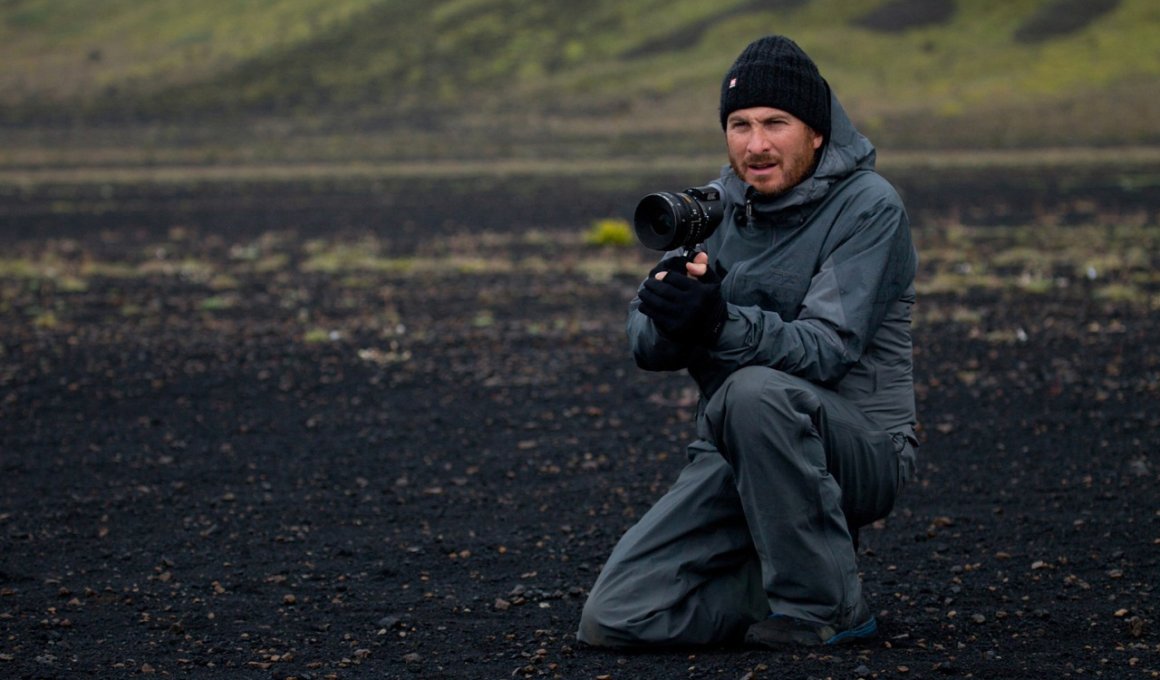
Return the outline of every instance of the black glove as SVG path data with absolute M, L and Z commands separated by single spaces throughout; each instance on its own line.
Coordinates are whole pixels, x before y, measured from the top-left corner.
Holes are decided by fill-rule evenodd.
M 710 269 L 699 279 L 688 277 L 682 272 L 669 270 L 664 279 L 657 280 L 653 274 L 645 281 L 639 295 L 641 301 L 639 311 L 652 319 L 659 331 L 664 335 L 675 341 L 711 347 L 719 337 L 728 315 L 726 304 L 720 292 L 720 278 Z
M 685 275 L 687 272 L 686 265 L 689 261 L 686 257 L 680 256 L 672 256 L 663 258 L 648 274 L 648 279 L 654 279 L 656 274 L 663 271 L 668 272 L 676 272 Z

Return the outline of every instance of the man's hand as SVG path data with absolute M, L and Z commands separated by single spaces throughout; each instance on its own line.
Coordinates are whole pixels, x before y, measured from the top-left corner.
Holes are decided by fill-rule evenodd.
M 686 272 L 688 276 L 695 278 L 700 279 L 704 282 L 710 282 L 705 279 L 706 275 L 709 274 L 708 265 L 708 255 L 704 252 L 696 252 L 694 257 L 686 266 Z M 710 274 L 716 283 L 720 283 L 715 273 Z
M 670 272 L 682 273 L 694 278 L 700 278 L 705 275 L 708 270 L 708 255 L 703 252 L 696 252 L 691 260 L 681 256 L 670 256 L 663 259 L 649 272 L 648 278 L 663 279 Z
M 651 279 L 655 278 L 662 279 L 670 272 L 686 272 L 689 261 L 685 257 L 679 256 L 671 256 L 663 259 L 650 271 L 647 278 Z
M 715 343 L 720 334 L 727 316 L 727 308 L 720 292 L 720 279 L 707 265 L 708 256 L 699 252 L 692 262 L 687 263 L 684 273 L 675 268 L 658 268 L 645 282 L 639 294 L 641 302 L 639 309 L 642 313 L 651 318 L 661 333 L 678 342 L 693 343 L 708 347 Z

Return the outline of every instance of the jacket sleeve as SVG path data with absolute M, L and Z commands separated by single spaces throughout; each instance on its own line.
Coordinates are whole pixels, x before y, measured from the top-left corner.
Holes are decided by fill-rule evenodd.
M 705 350 L 674 342 L 660 334 L 652 320 L 639 311 L 640 301 L 639 296 L 634 296 L 629 306 L 626 330 L 631 352 L 639 368 L 652 371 L 674 371 L 687 368 L 693 355 L 697 354 L 706 355 Z M 673 257 L 675 253 L 669 253 L 665 257 Z
M 737 369 L 749 365 L 765 365 L 825 385 L 834 385 L 858 362 L 891 305 L 912 282 L 918 259 L 911 242 L 907 215 L 893 190 L 879 193 L 873 201 L 857 201 L 864 208 L 856 214 L 840 215 L 823 251 L 824 258 L 809 285 L 795 319 L 789 320 L 761 308 L 729 305 L 729 319 L 708 360 L 690 369 L 703 389 L 712 386 Z

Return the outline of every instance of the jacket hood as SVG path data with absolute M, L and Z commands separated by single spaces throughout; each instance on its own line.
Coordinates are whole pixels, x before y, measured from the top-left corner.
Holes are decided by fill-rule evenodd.
M 832 185 L 859 169 L 873 169 L 876 161 L 876 151 L 872 143 L 857 130 L 836 97 L 831 92 L 831 132 L 823 147 L 820 159 L 813 174 L 787 192 L 771 197 L 763 196 L 738 177 L 728 164 L 723 168 L 721 179 L 725 195 L 731 202 L 742 205 L 751 200 L 764 211 L 774 212 L 815 202 L 825 196 Z

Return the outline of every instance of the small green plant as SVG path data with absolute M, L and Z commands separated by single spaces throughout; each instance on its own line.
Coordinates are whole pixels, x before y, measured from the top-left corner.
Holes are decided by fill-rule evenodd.
M 496 322 L 495 316 L 491 310 L 484 309 L 477 313 L 472 320 L 472 325 L 477 328 L 487 328 L 493 326 Z
M 596 246 L 609 246 L 624 247 L 633 244 L 633 232 L 627 220 L 616 218 L 599 219 L 585 232 L 584 239 L 586 244 Z
M 204 311 L 221 311 L 234 308 L 237 304 L 238 300 L 237 296 L 227 295 L 215 295 L 204 298 L 199 304 L 199 308 Z
M 320 328 L 313 328 L 306 331 L 303 337 L 303 341 L 307 344 L 318 344 L 331 342 L 339 339 L 340 335 L 337 331 L 333 331 Z
M 56 315 L 53 311 L 50 310 L 44 311 L 36 315 L 33 320 L 33 326 L 38 329 L 45 330 L 51 330 L 56 328 L 59 322 Z

